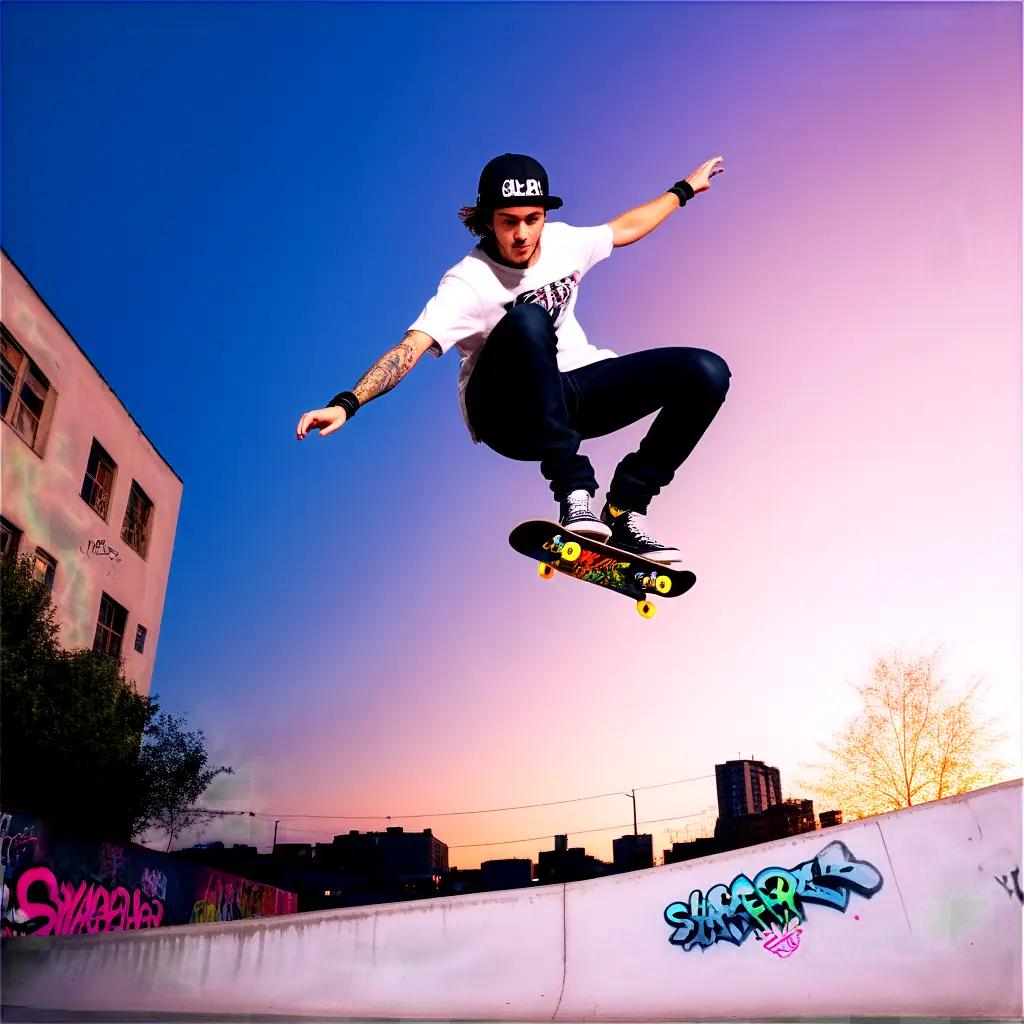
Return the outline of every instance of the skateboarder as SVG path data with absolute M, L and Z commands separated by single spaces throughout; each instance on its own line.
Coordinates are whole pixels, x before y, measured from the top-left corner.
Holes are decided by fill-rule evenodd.
M 303 414 L 297 426 L 297 439 L 318 428 L 323 437 L 340 428 L 362 405 L 394 388 L 427 351 L 438 358 L 454 346 L 462 357 L 458 383 L 461 410 L 472 439 L 512 459 L 538 462 L 559 506 L 559 522 L 567 528 L 660 562 L 681 560 L 678 549 L 649 538 L 641 524 L 649 505 L 697 444 L 726 397 L 731 372 L 722 357 L 700 348 L 664 347 L 622 355 L 591 345 L 574 315 L 579 283 L 588 270 L 616 248 L 637 242 L 697 194 L 710 189 L 710 178 L 725 171 L 721 155 L 707 161 L 658 197 L 600 226 L 580 228 L 547 219 L 547 211 L 561 208 L 563 199 L 550 195 L 546 170 L 529 155 L 505 154 L 490 161 L 481 172 L 476 203 L 458 214 L 470 232 L 482 239 L 471 252 L 443 275 L 437 290 L 403 338 L 371 367 L 351 391 L 340 392 L 323 407 Z M 636 451 L 626 455 L 615 470 L 600 516 L 589 505 L 599 487 L 590 462 L 579 450 L 582 440 L 616 431 L 654 412 L 658 413 Z

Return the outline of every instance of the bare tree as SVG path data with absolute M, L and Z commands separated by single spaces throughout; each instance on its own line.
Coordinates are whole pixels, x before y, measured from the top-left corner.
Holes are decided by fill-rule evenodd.
M 832 806 L 842 810 L 847 820 L 899 809 L 962 793 L 1000 781 L 1009 766 L 992 755 L 995 746 L 1003 737 L 981 710 L 981 682 L 973 681 L 959 693 L 953 691 L 939 669 L 939 651 L 906 659 L 899 651 L 876 658 L 869 680 L 856 688 L 862 699 L 862 709 L 824 747 L 829 756 L 828 763 L 816 765 L 818 777 L 803 783 Z

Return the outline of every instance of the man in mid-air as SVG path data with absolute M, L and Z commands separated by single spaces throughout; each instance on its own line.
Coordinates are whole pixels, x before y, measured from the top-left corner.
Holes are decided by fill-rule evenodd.
M 481 172 L 476 203 L 458 214 L 470 232 L 482 239 L 469 254 L 444 274 L 437 290 L 403 338 L 371 367 L 351 391 L 339 392 L 325 407 L 302 414 L 295 433 L 300 441 L 314 428 L 324 437 L 340 428 L 363 404 L 393 389 L 427 351 L 438 358 L 454 346 L 462 357 L 458 381 L 461 411 L 472 438 L 511 459 L 537 462 L 559 505 L 559 522 L 567 528 L 662 563 L 682 560 L 678 549 L 648 537 L 641 523 L 653 498 L 666 486 L 700 439 L 725 399 L 731 372 L 722 357 L 700 348 L 664 347 L 619 356 L 589 343 L 574 314 L 580 281 L 588 270 L 613 250 L 642 239 L 688 201 L 710 188 L 710 178 L 725 171 L 721 155 L 709 160 L 657 198 L 600 226 L 580 228 L 547 219 L 547 212 L 562 207 L 562 199 L 549 195 L 548 176 L 539 162 L 525 155 L 505 154 L 490 161 Z M 618 463 L 599 516 L 590 507 L 599 486 L 589 459 L 579 451 L 582 440 L 611 433 L 658 411 L 639 447 Z

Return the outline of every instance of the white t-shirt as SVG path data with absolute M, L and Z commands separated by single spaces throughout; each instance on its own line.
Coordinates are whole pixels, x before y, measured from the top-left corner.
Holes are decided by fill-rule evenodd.
M 565 372 L 617 354 L 609 350 L 594 347 L 588 341 L 574 314 L 580 280 L 591 267 L 609 256 L 614 245 L 611 226 L 579 227 L 548 221 L 542 228 L 539 259 L 531 266 L 520 270 L 495 262 L 478 246 L 442 276 L 438 289 L 409 329 L 423 332 L 435 340 L 429 352 L 438 358 L 455 345 L 462 359 L 457 382 L 461 412 L 474 442 L 479 443 L 470 423 L 465 404 L 465 387 L 482 348 L 491 331 L 515 304 L 535 302 L 551 313 L 558 341 L 557 358 L 559 369 Z

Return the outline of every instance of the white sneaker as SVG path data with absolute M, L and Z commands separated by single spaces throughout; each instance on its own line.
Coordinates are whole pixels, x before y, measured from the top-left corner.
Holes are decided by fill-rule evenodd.
M 605 541 L 611 536 L 612 530 L 591 511 L 590 504 L 591 497 L 586 490 L 580 489 L 572 492 L 560 502 L 560 510 L 559 523 L 567 529 L 600 541 Z

